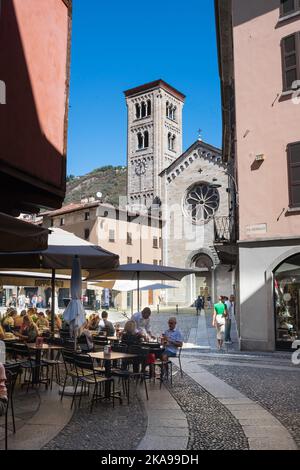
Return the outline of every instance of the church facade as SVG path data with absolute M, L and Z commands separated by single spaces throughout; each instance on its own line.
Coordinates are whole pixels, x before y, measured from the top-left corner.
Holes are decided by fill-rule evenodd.
M 223 164 L 221 150 L 199 140 L 182 153 L 182 113 L 185 97 L 181 92 L 161 80 L 131 89 L 125 92 L 128 114 L 128 203 L 131 208 L 153 208 L 159 211 L 162 218 L 162 261 L 164 265 L 186 268 L 195 267 L 199 269 L 199 274 L 187 277 L 180 284 L 174 283 L 174 289 L 166 290 L 164 299 L 166 304 L 183 306 L 192 305 L 198 295 L 209 296 L 214 300 L 219 295 L 230 295 L 234 292 L 233 269 L 230 264 L 224 264 L 218 256 L 217 243 L 225 241 L 230 238 L 230 221 L 231 201 L 228 168 Z

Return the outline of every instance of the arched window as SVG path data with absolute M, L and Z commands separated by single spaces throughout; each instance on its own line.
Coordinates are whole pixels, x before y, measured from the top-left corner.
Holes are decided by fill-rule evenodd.
M 144 139 L 142 133 L 139 132 L 137 135 L 138 143 L 138 149 L 143 149 L 144 147 Z
M 175 150 L 175 145 L 176 137 L 174 134 L 172 137 L 172 143 L 171 141 L 172 146 L 171 150 Z
M 141 115 L 141 110 L 140 105 L 138 102 L 135 106 L 136 110 L 136 118 L 139 119 L 140 119 Z
M 146 117 L 146 110 L 147 112 L 146 108 L 146 105 L 144 101 L 141 103 L 141 116 L 142 118 Z
M 168 149 L 173 151 L 175 148 L 175 144 L 176 136 L 174 134 L 168 133 Z
M 172 150 L 172 134 L 170 133 L 168 133 L 168 149 L 171 150 Z
M 173 111 L 173 120 L 176 120 L 176 116 L 177 108 L 178 107 L 174 106 Z
M 149 146 L 149 133 L 150 132 L 146 131 L 144 133 L 144 148 L 148 148 Z
M 166 105 L 166 117 L 169 117 L 169 103 L 167 100 Z
M 148 100 L 147 103 L 147 116 L 151 116 L 151 100 Z

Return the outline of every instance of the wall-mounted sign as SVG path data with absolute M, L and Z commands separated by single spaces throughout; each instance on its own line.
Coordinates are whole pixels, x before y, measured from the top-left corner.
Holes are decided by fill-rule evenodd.
M 38 287 L 51 287 L 51 280 L 35 280 L 35 286 Z M 64 284 L 64 281 L 55 280 L 55 286 L 58 288 L 63 288 Z
M 257 225 L 252 225 L 246 226 L 246 234 L 250 236 L 253 235 L 257 235 L 266 234 L 267 232 L 267 224 L 255 224 Z

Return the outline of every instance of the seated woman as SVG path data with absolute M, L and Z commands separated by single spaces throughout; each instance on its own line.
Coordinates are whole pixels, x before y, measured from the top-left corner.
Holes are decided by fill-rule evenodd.
M 128 345 L 138 345 L 142 343 L 142 339 L 141 335 L 136 332 L 136 325 L 135 321 L 131 320 L 128 320 L 125 325 L 124 330 L 121 337 L 122 343 L 124 343 Z
M 0 340 L 4 340 L 5 338 L 5 333 L 2 326 L 0 324 Z
M 38 315 L 38 319 L 36 323 L 38 329 L 49 329 L 49 322 L 45 316 L 43 312 L 39 312 Z
M 91 330 L 97 330 L 99 326 L 100 317 L 96 314 L 91 314 L 88 321 L 88 329 Z
M 14 309 L 9 309 L 5 318 L 3 319 L 2 324 L 4 331 L 9 332 L 13 332 L 15 325 L 15 319 L 17 315 L 17 311 Z
M 26 314 L 26 310 L 22 310 L 20 314 L 21 315 L 16 316 L 14 320 L 14 322 L 15 330 L 19 331 L 23 323 L 23 318 Z
M 142 336 L 136 332 L 136 322 L 132 320 L 130 320 L 126 322 L 121 338 L 122 343 L 128 345 L 128 346 L 135 345 L 141 345 L 141 344 L 143 340 Z M 139 368 L 140 362 L 138 358 L 132 360 L 133 368 L 133 372 L 139 372 Z M 122 368 L 126 369 L 129 363 L 129 362 L 125 360 L 126 361 L 122 361 Z
M 83 326 L 83 329 L 81 335 L 78 339 L 78 344 L 80 344 L 81 345 L 81 349 L 84 350 L 86 348 L 82 348 L 82 345 L 84 345 L 84 341 L 86 344 L 87 348 L 87 352 L 90 352 L 94 350 L 93 338 L 91 333 L 89 329 L 88 328 L 88 322 L 87 320 Z
M 14 334 L 22 340 L 29 343 L 34 343 L 39 333 L 38 334 L 38 329 L 36 325 L 33 321 L 31 317 L 29 315 L 25 315 L 23 318 L 23 324 L 21 328 L 21 332 L 20 333 L 16 333 Z

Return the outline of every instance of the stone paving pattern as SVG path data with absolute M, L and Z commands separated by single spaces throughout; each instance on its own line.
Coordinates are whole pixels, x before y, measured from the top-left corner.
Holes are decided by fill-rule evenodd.
M 135 449 L 146 432 L 147 424 L 147 416 L 145 412 L 142 400 L 137 397 L 136 393 L 132 390 L 132 395 L 130 405 L 125 404 L 119 405 L 118 401 L 115 402 L 115 408 L 113 408 L 111 403 L 100 402 L 95 405 L 92 414 L 88 405 L 87 399 L 82 400 L 81 408 L 76 410 L 70 421 L 60 433 L 46 445 L 42 449 L 49 450 L 127 450 Z M 64 400 L 71 404 L 71 398 L 64 398 Z
M 277 418 L 289 431 L 300 449 L 300 373 L 296 371 L 281 370 L 269 368 L 268 369 L 256 367 L 252 368 L 245 366 L 238 366 L 233 363 L 230 366 L 221 364 L 209 365 L 204 366 L 207 370 L 241 392 L 252 400 L 258 403 Z
M 238 422 L 228 410 L 215 398 L 186 374 L 185 373 L 182 379 L 179 372 L 173 378 L 173 385 L 168 384 L 168 389 L 171 394 L 178 402 L 185 414 L 189 424 L 189 435 L 188 450 L 245 450 L 249 449 L 247 440 L 242 428 Z

